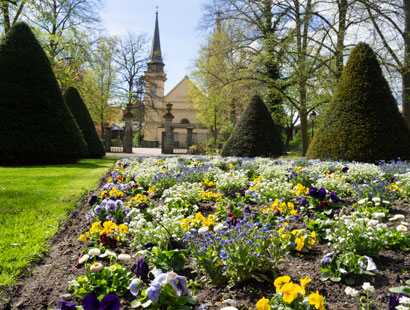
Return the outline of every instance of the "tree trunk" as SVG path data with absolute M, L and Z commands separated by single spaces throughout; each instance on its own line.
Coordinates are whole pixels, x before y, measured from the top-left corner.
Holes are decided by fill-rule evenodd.
M 405 49 L 403 66 L 402 75 L 402 113 L 410 129 L 410 0 L 403 0 L 404 8 L 405 24 L 404 39 L 404 43 Z
M 336 78 L 338 81 L 340 77 L 343 70 L 343 62 L 344 42 L 346 26 L 346 18 L 348 5 L 347 0 L 339 0 L 338 3 L 339 22 L 338 26 L 339 26 L 337 33 L 337 42 L 335 54 L 336 60 Z
M 4 33 L 6 33 L 10 28 L 10 18 L 9 9 L 9 5 L 8 1 L 1 1 L 1 9 L 3 17 L 3 21 Z
M 294 128 L 293 123 L 292 125 L 288 125 L 286 128 L 286 132 L 285 149 L 287 150 L 289 149 L 289 145 L 290 141 L 293 137 L 293 130 Z

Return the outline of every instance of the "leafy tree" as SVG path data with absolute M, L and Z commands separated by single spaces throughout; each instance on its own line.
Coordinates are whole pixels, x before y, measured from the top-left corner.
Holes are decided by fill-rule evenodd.
M 116 37 L 100 37 L 93 50 L 93 56 L 92 61 L 90 64 L 90 70 L 85 73 L 81 87 L 83 97 L 93 119 L 100 125 L 104 137 L 104 123 L 112 123 L 112 118 L 117 118 L 116 115 L 121 108 L 121 104 L 116 102 L 117 97 L 118 77 L 117 62 L 116 64 L 115 58 L 117 54 L 118 40 Z
M 97 134 L 94 124 L 86 106 L 77 89 L 73 87 L 69 87 L 64 94 L 64 99 L 76 121 L 79 126 L 85 141 L 87 142 L 88 156 L 90 158 L 100 158 L 105 155 L 105 151 L 103 146 Z
M 0 91 L 2 95 L 0 99 L 0 114 L 3 120 L 0 127 L 0 163 L 10 165 L 56 163 L 64 163 L 73 162 L 87 154 L 86 144 L 77 125 L 64 101 L 49 62 L 43 50 L 28 26 L 23 23 L 16 23 L 7 33 L 0 45 Z
M 252 80 L 248 80 L 244 79 L 242 70 L 246 58 L 245 53 L 238 53 L 232 49 L 232 41 L 241 35 L 229 24 L 224 24 L 218 18 L 216 28 L 210 36 L 206 45 L 202 46 L 198 57 L 195 61 L 195 70 L 191 73 L 193 82 L 190 86 L 190 92 L 189 96 L 192 101 L 197 112 L 197 117 L 200 122 L 210 129 L 213 135 L 213 141 L 215 146 L 219 134 L 228 130 L 236 123 L 236 117 L 237 113 L 242 111 L 245 103 L 250 95 L 249 91 Z
M 359 43 L 352 51 L 343 71 L 331 104 L 325 114 L 321 125 L 309 147 L 307 156 L 311 158 L 330 158 L 335 160 L 342 159 L 353 161 L 370 162 L 375 162 L 379 160 L 406 159 L 410 159 L 410 132 L 404 120 L 398 110 L 397 105 L 386 80 L 383 76 L 381 69 L 375 55 L 370 47 L 364 43 Z
M 281 136 L 266 106 L 262 100 L 258 95 L 254 95 L 245 110 L 230 137 L 223 147 L 221 154 L 223 156 L 229 156 L 252 157 L 260 156 L 267 157 L 277 157 L 283 153 L 283 145 Z
M 101 7 L 101 0 L 37 0 L 37 1 L 27 1 L 26 18 L 33 27 L 48 56 L 54 71 L 62 89 L 66 89 L 70 86 L 76 85 L 81 76 L 83 68 L 90 59 L 90 52 L 92 43 L 90 37 L 98 27 L 99 19 L 98 9 Z

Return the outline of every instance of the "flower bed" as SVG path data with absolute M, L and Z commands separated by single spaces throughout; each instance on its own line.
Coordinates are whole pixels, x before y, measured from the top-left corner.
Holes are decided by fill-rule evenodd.
M 165 159 L 152 158 L 119 161 L 99 195 L 92 197 L 86 220 L 91 224 L 77 237 L 84 246 L 77 265 L 85 272 L 69 283 L 70 292 L 77 297 L 77 303 L 61 301 L 60 309 L 75 309 L 75 303 L 88 309 L 94 302 L 96 309 L 120 309 L 136 308 L 163 309 L 211 309 L 244 307 L 262 309 L 383 309 L 408 309 L 410 259 L 408 255 L 410 248 L 409 220 L 410 164 L 403 162 L 384 163 L 377 165 L 325 161 L 301 161 L 207 157 L 174 157 Z

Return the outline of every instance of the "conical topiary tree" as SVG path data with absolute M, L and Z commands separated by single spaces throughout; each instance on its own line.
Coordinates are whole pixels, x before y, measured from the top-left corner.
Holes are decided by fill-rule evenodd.
M 359 43 L 352 51 L 346 64 L 329 108 L 324 115 L 322 123 L 307 151 L 307 157 L 323 159 L 343 159 L 351 161 L 370 162 L 376 162 L 380 160 L 388 160 L 400 158 L 405 159 L 410 159 L 410 133 L 405 121 L 399 112 L 394 98 L 387 82 L 383 76 L 381 69 L 375 55 L 370 47 L 364 43 Z
M 64 99 L 82 132 L 84 138 L 87 144 L 88 154 L 88 158 L 100 158 L 105 155 L 105 151 L 103 146 L 97 134 L 94 124 L 87 108 L 77 89 L 73 87 L 69 87 L 64 94 Z
M 79 128 L 64 101 L 57 82 L 46 55 L 30 29 L 25 23 L 16 23 L 7 33 L 0 44 L 0 115 L 1 119 L 0 126 L 0 164 L 12 165 L 29 164 L 60 163 L 74 162 L 78 159 L 84 157 L 87 151 L 85 142 Z
M 260 156 L 267 157 L 276 157 L 282 154 L 283 150 L 283 143 L 278 129 L 274 123 L 270 114 L 262 99 L 258 95 L 254 95 L 246 108 L 228 140 L 223 147 L 221 154 L 223 156 L 229 156 L 252 157 Z

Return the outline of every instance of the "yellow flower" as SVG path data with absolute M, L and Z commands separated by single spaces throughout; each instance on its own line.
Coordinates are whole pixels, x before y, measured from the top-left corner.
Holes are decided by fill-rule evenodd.
M 84 235 L 79 235 L 81 236 L 77 239 L 84 242 L 88 241 L 87 240 L 87 237 Z
M 309 295 L 309 304 L 314 305 L 316 309 L 321 310 L 325 310 L 324 304 L 324 300 L 323 296 L 318 293 L 318 291 L 315 292 L 317 293 L 313 293 Z
M 305 278 L 300 280 L 301 285 L 302 289 L 302 295 L 305 296 L 306 290 L 305 292 L 306 286 L 306 285 L 310 283 L 311 281 L 311 279 L 306 276 Z
M 297 244 L 296 249 L 297 251 L 301 251 L 305 243 L 304 244 L 305 238 L 304 236 L 301 236 L 295 239 L 296 246 Z
M 299 292 L 301 292 L 302 288 L 302 287 L 297 284 L 290 282 L 284 284 L 281 289 L 282 295 L 283 293 L 282 298 L 286 303 L 290 303 L 295 299 L 298 297 Z
M 86 232 L 85 234 L 86 238 L 90 238 L 91 236 L 90 232 Z
M 269 310 L 270 308 L 269 301 L 270 300 L 264 297 L 261 297 L 263 298 L 259 300 L 256 304 L 256 309 L 259 310 Z
M 201 221 L 201 222 L 205 220 L 204 216 L 199 212 L 195 215 L 195 221 L 197 222 Z
M 118 227 L 118 232 L 121 234 L 129 234 L 128 226 L 124 224 L 120 224 Z
M 317 241 L 316 232 L 314 231 L 310 234 L 310 238 L 311 237 L 315 240 L 313 241 L 319 242 Z
M 103 223 L 104 228 L 104 232 L 110 233 L 113 230 L 118 226 L 113 222 L 111 221 L 107 221 Z
M 102 227 L 100 222 L 95 222 L 91 225 L 93 226 L 90 229 L 91 234 L 93 232 L 98 232 L 102 230 Z
M 180 221 L 180 226 L 181 228 L 189 230 L 190 219 L 186 218 L 185 218 L 181 220 Z
M 276 278 L 274 282 L 274 286 L 276 287 L 276 293 L 279 293 L 281 288 L 284 284 L 289 283 L 291 279 L 289 276 L 284 276 Z

